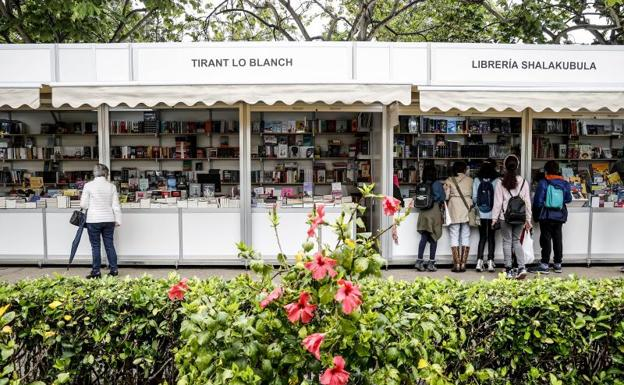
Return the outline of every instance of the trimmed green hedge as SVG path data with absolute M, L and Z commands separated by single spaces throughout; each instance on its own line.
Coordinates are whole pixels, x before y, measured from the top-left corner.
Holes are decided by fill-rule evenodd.
M 144 278 L 133 280 L 104 279 L 100 281 L 60 278 L 38 279 L 0 287 L 0 384 L 170 384 L 319 384 L 318 374 L 328 365 L 313 358 L 301 345 L 302 338 L 323 328 L 326 317 L 319 316 L 306 326 L 285 323 L 281 307 L 259 308 L 258 282 L 242 276 L 230 281 L 216 279 L 188 281 L 190 288 L 183 302 L 171 301 L 166 292 L 178 279 L 159 280 Z M 364 302 L 360 309 L 326 332 L 340 337 L 332 348 L 345 358 L 350 375 L 349 384 L 624 384 L 624 280 L 565 280 L 555 279 L 466 283 L 420 279 L 413 282 L 382 280 L 360 281 Z

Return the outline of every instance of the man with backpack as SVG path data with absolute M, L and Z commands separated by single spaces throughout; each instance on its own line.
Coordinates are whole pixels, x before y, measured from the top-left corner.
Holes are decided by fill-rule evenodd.
M 488 255 L 487 268 L 490 273 L 495 271 L 494 257 L 495 247 L 495 231 L 492 227 L 492 211 L 494 204 L 494 193 L 496 185 L 499 183 L 498 176 L 496 169 L 496 162 L 492 159 L 487 159 L 482 164 L 473 183 L 473 201 L 478 209 L 480 217 L 479 234 L 479 244 L 478 242 L 476 272 L 482 272 L 484 268 L 484 263 L 483 259 L 486 243 L 488 248 Z
M 556 161 L 552 160 L 546 163 L 544 168 L 545 172 L 545 178 L 539 181 L 534 197 L 533 206 L 535 209 L 535 215 L 539 222 L 540 228 L 541 263 L 532 271 L 537 273 L 548 274 L 550 261 L 551 251 L 554 251 L 554 258 L 553 271 L 556 273 L 562 273 L 562 261 L 563 257 L 562 248 L 562 226 L 567 220 L 568 214 L 566 204 L 572 201 L 571 189 L 569 183 L 559 175 L 559 166 Z

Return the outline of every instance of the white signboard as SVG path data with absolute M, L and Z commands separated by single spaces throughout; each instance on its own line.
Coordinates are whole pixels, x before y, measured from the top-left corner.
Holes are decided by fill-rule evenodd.
M 0 45 L 0 83 L 38 83 L 49 82 L 53 79 L 54 73 L 52 65 L 54 61 L 54 53 L 52 45 L 36 45 L 30 44 L 24 45 L 13 44 L 9 45 Z
M 134 80 L 141 82 L 159 82 L 193 84 L 198 83 L 229 84 L 335 83 L 352 81 L 352 44 L 289 44 L 245 43 L 243 44 L 181 45 L 139 45 L 134 47 Z
M 472 86 L 487 85 L 562 86 L 568 87 L 595 86 L 615 87 L 624 85 L 624 48 L 575 46 L 483 45 L 459 45 L 433 44 L 431 48 L 431 85 Z

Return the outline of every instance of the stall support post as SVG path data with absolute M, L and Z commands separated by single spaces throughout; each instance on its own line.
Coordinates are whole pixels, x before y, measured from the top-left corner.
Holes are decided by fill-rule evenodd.
M 251 149 L 250 145 L 251 141 L 251 118 L 249 105 L 245 103 L 239 104 L 239 147 L 240 191 L 240 227 L 241 241 L 249 245 L 251 244 L 252 240 L 251 217 L 252 219 L 251 206 Z
M 531 172 L 532 150 L 532 138 L 533 116 L 533 111 L 530 109 L 525 109 L 522 113 L 522 121 L 521 128 L 522 126 L 521 141 L 521 163 L 522 165 L 521 170 L 524 178 L 531 182 Z
M 103 104 L 97 108 L 98 120 L 98 139 L 99 163 L 106 165 L 109 169 L 111 168 L 110 155 L 110 106 Z
M 392 121 L 399 118 L 391 116 L 398 113 L 396 109 L 392 109 L 388 106 L 384 106 L 382 113 L 382 124 L 381 163 L 382 167 L 381 172 L 381 191 L 382 195 L 393 196 L 393 128 Z M 392 259 L 392 243 L 391 232 L 386 232 L 381 239 L 381 247 L 382 255 L 389 263 Z M 393 218 L 384 215 L 383 210 L 379 210 L 381 228 L 385 228 L 391 225 Z

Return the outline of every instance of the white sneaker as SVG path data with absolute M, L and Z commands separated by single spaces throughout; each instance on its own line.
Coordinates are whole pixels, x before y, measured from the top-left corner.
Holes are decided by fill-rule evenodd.
M 487 266 L 488 272 L 492 273 L 495 272 L 495 265 L 493 260 L 488 260 Z
M 483 261 L 482 259 L 478 259 L 477 262 L 476 267 L 476 271 L 478 272 L 482 272 L 483 270 Z

